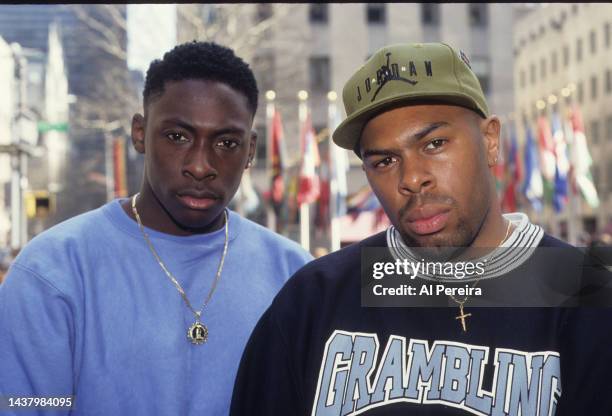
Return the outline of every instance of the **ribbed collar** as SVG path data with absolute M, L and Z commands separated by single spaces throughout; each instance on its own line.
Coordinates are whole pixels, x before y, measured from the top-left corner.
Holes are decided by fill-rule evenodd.
M 469 260 L 473 263 L 485 262 L 484 274 L 476 276 L 468 276 L 461 278 L 449 275 L 443 275 L 419 273 L 418 277 L 430 280 L 449 282 L 463 281 L 468 282 L 477 279 L 486 279 L 504 275 L 524 263 L 533 253 L 545 233 L 541 227 L 530 222 L 526 214 L 522 213 L 509 213 L 503 215 L 505 219 L 510 220 L 515 229 L 502 244 L 487 255 L 477 259 Z M 392 225 L 387 231 L 387 244 L 394 259 L 402 261 L 406 259 L 410 262 L 421 262 L 422 258 L 418 256 L 406 245 L 397 229 Z

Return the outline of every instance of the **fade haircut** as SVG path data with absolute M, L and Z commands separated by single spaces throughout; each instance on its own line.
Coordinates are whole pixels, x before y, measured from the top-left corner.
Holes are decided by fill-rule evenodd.
M 143 93 L 143 102 L 145 109 L 152 98 L 163 94 L 166 82 L 173 81 L 178 81 L 190 79 L 221 82 L 241 93 L 247 98 L 249 108 L 254 116 L 258 105 L 258 89 L 254 74 L 248 64 L 234 54 L 233 50 L 215 43 L 194 41 L 179 45 L 165 53 L 162 60 L 156 59 L 150 65 L 146 75 Z

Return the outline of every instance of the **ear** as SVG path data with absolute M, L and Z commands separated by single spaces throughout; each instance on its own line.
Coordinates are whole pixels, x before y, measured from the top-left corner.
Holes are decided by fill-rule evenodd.
M 252 164 L 253 160 L 255 156 L 257 139 L 257 133 L 253 130 L 250 135 L 249 142 L 249 148 L 247 162 L 245 169 L 248 169 Z
M 501 124 L 499 118 L 494 114 L 481 122 L 481 132 L 484 138 L 485 150 L 488 166 L 491 167 L 497 164 L 499 156 L 500 146 L 500 140 Z
M 145 154 L 145 117 L 138 113 L 133 116 L 132 120 L 131 129 L 131 135 L 132 143 L 135 149 L 138 153 Z

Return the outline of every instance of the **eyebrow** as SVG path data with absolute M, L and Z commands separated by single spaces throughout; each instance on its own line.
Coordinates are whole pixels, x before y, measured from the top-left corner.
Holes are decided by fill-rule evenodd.
M 442 121 L 431 123 L 425 126 L 420 130 L 410 136 L 406 139 L 413 142 L 418 141 L 429 135 L 432 132 L 441 127 L 445 127 L 450 125 L 449 123 Z M 368 149 L 363 152 L 362 157 L 366 158 L 370 156 L 383 156 L 388 155 L 392 151 L 384 149 Z
M 178 126 L 187 130 L 191 133 L 196 133 L 197 128 L 185 120 L 176 117 L 172 117 L 162 121 L 162 125 L 172 124 Z M 233 134 L 244 135 L 245 131 L 243 128 L 235 126 L 229 125 L 221 128 L 215 131 L 213 135 L 217 136 L 225 134 Z

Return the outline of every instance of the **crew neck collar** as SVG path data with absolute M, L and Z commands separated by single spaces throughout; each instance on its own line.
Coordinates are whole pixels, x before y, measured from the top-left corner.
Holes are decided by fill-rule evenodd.
M 504 275 L 522 264 L 530 258 L 545 233 L 541 227 L 530 222 L 526 214 L 517 212 L 502 215 L 505 219 L 510 221 L 514 229 L 507 239 L 489 254 L 480 258 L 469 260 L 473 263 L 486 260 L 487 266 L 483 275 L 475 277 L 458 278 L 453 276 L 443 276 L 421 273 L 417 276 L 428 280 L 445 281 L 472 281 L 476 279 L 486 279 Z M 387 229 L 387 244 L 394 259 L 402 261 L 405 259 L 409 261 L 418 262 L 423 260 L 406 245 L 398 230 L 393 225 Z
M 102 208 L 104 213 L 116 227 L 122 231 L 138 238 L 142 238 L 142 234 L 136 221 L 129 216 L 124 210 L 122 205 L 125 201 L 129 202 L 129 198 L 118 198 L 108 203 Z M 205 244 L 209 243 L 216 244 L 218 240 L 224 240 L 224 227 L 212 232 L 187 236 L 180 236 L 164 233 L 145 226 L 144 228 L 151 239 L 163 240 L 189 244 Z M 242 227 L 243 218 L 233 211 L 226 208 L 228 212 L 229 228 L 228 232 L 230 241 L 237 237 Z

